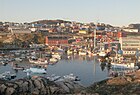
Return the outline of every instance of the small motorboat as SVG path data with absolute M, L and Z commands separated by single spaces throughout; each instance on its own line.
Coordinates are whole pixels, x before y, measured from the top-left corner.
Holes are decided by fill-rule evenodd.
M 13 79 L 17 76 L 16 75 L 15 73 L 11 73 L 10 71 L 7 71 L 1 74 L 0 75 L 0 79 L 9 80 Z
M 1 61 L 1 64 L 5 66 L 9 63 L 6 61 Z
M 38 64 L 42 65 L 40 64 L 45 64 L 43 65 L 48 64 L 48 60 L 39 58 L 39 59 L 36 60 L 30 59 L 29 60 L 30 63 Z
M 87 55 L 87 52 L 85 51 L 79 51 L 79 55 Z
M 24 67 L 22 67 L 17 64 L 11 64 L 13 65 L 13 69 L 16 70 L 24 70 Z
M 15 62 L 16 61 L 22 62 L 24 60 L 21 58 L 15 58 Z
M 24 67 L 13 67 L 14 70 L 24 70 Z
M 52 53 L 52 58 L 56 58 L 60 60 L 61 59 L 61 55 L 57 54 L 59 53 L 54 53 L 53 55 Z
M 47 77 L 47 79 L 49 79 L 51 81 L 56 81 L 60 79 L 62 77 L 60 76 L 56 76 L 55 74 L 51 74 L 53 75 Z
M 80 81 L 80 80 L 77 75 L 76 77 L 75 75 L 71 73 L 71 74 L 63 76 L 64 79 L 69 80 L 76 81 Z
M 102 51 L 101 51 L 97 53 L 97 55 L 102 57 L 106 56 L 106 52 Z
M 49 64 L 53 65 L 54 64 L 58 62 L 58 59 L 56 58 L 50 58 L 49 60 Z
M 31 67 L 28 69 L 23 70 L 23 72 L 30 73 L 28 72 L 32 73 L 45 74 L 47 73 L 46 69 L 39 67 Z

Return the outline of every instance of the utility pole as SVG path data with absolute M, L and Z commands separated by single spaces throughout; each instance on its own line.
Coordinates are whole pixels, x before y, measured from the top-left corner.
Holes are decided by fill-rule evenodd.
M 96 43 L 96 30 L 97 26 L 95 24 L 94 35 L 94 49 L 95 51 Z

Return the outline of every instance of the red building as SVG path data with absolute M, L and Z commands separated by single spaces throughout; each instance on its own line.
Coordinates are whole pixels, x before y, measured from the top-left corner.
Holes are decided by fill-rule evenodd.
M 122 32 L 118 32 L 118 38 L 122 37 Z
M 110 37 L 117 37 L 118 36 L 118 32 L 106 32 L 106 35 Z
M 64 45 L 68 44 L 68 37 L 65 37 L 63 36 L 64 37 L 60 36 L 62 37 L 56 36 L 46 36 L 46 45 Z

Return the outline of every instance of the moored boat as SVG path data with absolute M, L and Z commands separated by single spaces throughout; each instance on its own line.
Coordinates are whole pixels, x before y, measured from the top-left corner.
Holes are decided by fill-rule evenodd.
M 50 58 L 49 60 L 49 64 L 53 64 L 58 62 L 58 59 L 56 58 Z
M 99 53 L 96 54 L 103 57 L 106 56 L 106 52 L 102 51 L 99 52 Z
M 42 65 L 43 64 L 45 64 L 43 65 L 48 64 L 48 60 L 46 59 L 38 58 L 40 59 L 32 60 L 34 59 L 29 59 L 29 62 L 32 63 Z
M 15 73 L 11 73 L 10 71 L 7 71 L 1 74 L 0 75 L 0 79 L 9 80 L 13 79 L 17 76 L 16 75 Z
M 60 60 L 61 59 L 61 55 L 57 53 L 53 53 L 55 54 L 52 54 L 52 58 L 56 58 Z
M 68 50 L 67 53 L 68 55 L 73 54 L 73 51 L 72 50 Z
M 32 73 L 45 74 L 47 73 L 46 69 L 37 67 L 30 67 L 29 69 L 25 69 L 23 72 L 29 73 L 28 72 Z
M 135 66 L 135 63 L 124 63 L 126 64 L 120 63 L 111 63 L 112 70 L 113 69 L 137 69 L 139 67 Z
M 60 76 L 56 76 L 55 74 L 51 74 L 53 75 L 47 77 L 47 79 L 49 79 L 51 81 L 56 81 L 60 79 L 62 77 Z
M 77 77 L 79 76 L 75 76 L 75 75 L 71 73 L 72 74 L 69 74 L 62 77 L 66 80 L 79 81 L 81 80 Z
M 87 52 L 85 51 L 79 51 L 79 55 L 87 55 Z

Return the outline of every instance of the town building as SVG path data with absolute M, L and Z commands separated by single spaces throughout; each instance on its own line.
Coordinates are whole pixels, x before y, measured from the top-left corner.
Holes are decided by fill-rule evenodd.
M 62 36 L 46 36 L 46 40 L 45 44 L 48 45 L 67 45 L 68 43 L 68 37 Z
M 119 41 L 121 45 L 121 49 L 123 50 L 123 55 L 135 55 L 137 49 L 140 50 L 140 36 L 128 36 L 126 37 L 120 37 Z
M 139 32 L 139 29 L 133 28 L 124 28 L 123 31 L 128 32 Z

